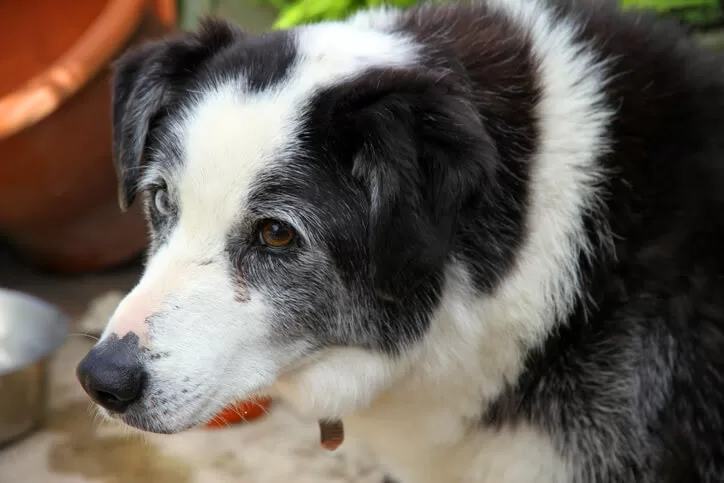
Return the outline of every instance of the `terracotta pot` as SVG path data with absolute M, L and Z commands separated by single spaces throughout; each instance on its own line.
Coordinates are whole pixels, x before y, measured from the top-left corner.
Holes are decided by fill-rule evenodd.
M 167 33 L 174 28 L 176 17 L 175 0 L 78 0 L 71 5 L 55 0 L 0 1 L 0 17 L 4 20 L 0 33 L 0 45 L 5 46 L 0 55 L 0 232 L 23 256 L 43 267 L 69 272 L 97 270 L 124 262 L 138 255 L 146 246 L 145 228 L 139 208 L 122 215 L 118 207 L 116 180 L 111 151 L 110 90 L 110 62 L 131 44 Z

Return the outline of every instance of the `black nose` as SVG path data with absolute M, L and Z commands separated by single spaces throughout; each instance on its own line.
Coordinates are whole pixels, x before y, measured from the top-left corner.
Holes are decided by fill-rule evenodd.
M 121 413 L 127 410 L 132 403 L 140 398 L 144 379 L 143 367 L 140 358 L 140 349 L 137 335 L 129 333 L 121 339 L 113 335 L 93 348 L 83 359 L 77 367 L 76 374 L 80 384 L 93 401 L 112 412 Z

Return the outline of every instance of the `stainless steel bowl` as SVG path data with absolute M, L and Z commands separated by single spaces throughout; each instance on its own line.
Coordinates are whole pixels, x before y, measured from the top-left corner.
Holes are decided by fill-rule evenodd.
M 0 447 L 33 432 L 42 423 L 46 410 L 48 382 L 48 361 L 56 350 L 65 342 L 68 333 L 69 321 L 61 311 L 48 303 L 23 293 L 0 289 Z

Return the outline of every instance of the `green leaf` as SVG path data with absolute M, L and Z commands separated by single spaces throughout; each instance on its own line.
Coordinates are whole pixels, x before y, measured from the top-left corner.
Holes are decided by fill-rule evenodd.
M 280 10 L 279 15 L 273 27 L 277 29 L 289 28 L 298 25 L 326 20 L 337 20 L 342 19 L 361 9 L 386 5 L 393 7 L 407 7 L 416 4 L 419 0 L 291 0 L 262 0 L 267 2 Z
M 661 12 L 681 9 L 698 8 L 716 8 L 718 0 L 621 0 L 621 5 L 626 8 L 652 9 Z
M 334 20 L 343 18 L 353 5 L 351 0 L 299 0 L 294 4 L 287 7 L 282 10 L 273 27 L 277 29 L 287 28 L 298 25 L 326 20 Z

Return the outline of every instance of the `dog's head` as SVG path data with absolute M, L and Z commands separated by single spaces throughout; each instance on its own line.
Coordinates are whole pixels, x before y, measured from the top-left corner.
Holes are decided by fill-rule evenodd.
M 283 396 L 292 404 L 316 417 L 337 417 L 366 404 L 395 380 L 417 343 L 424 338 L 441 295 L 458 214 L 482 186 L 495 184 L 495 151 L 455 69 L 426 66 L 412 39 L 334 23 L 253 37 L 225 23 L 207 22 L 198 33 L 154 43 L 128 53 L 118 62 L 113 89 L 114 148 L 123 207 L 137 200 L 144 202 L 152 238 L 143 278 L 117 309 L 99 343 L 79 366 L 79 379 L 97 403 L 125 422 L 148 431 L 173 432 L 204 422 L 232 401 L 270 390 Z

